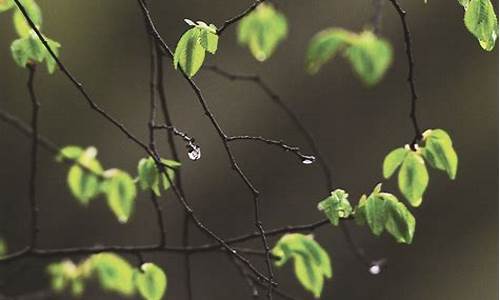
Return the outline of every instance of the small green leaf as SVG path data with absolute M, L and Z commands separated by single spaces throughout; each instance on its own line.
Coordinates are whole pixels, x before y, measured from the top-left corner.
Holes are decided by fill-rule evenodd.
M 268 4 L 260 4 L 254 11 L 245 17 L 239 22 L 237 32 L 239 44 L 247 46 L 254 57 L 259 61 L 265 61 L 272 55 L 280 42 L 286 38 L 288 31 L 288 26 L 287 21 L 284 15 L 274 9 L 272 5 Z
M 411 244 L 412 242 L 415 230 L 415 219 L 411 213 L 406 207 L 403 203 L 399 202 L 397 198 L 391 194 L 385 193 L 381 193 L 380 196 L 385 202 L 385 208 L 387 217 L 387 221 L 385 225 L 385 229 L 395 238 L 397 242 L 402 243 Z
M 368 224 L 372 233 L 378 236 L 385 230 L 395 238 L 397 242 L 410 244 L 412 242 L 415 229 L 415 219 L 411 213 L 404 204 L 399 201 L 393 194 L 382 192 L 380 188 L 376 188 L 368 197 L 362 195 L 355 212 L 355 218 L 358 225 Z M 376 186 L 380 187 L 380 184 Z
M 94 270 L 95 269 L 97 273 L 99 281 L 103 289 L 111 291 L 117 292 L 123 295 L 132 295 L 134 292 L 133 276 L 134 272 L 133 269 L 128 262 L 116 254 L 110 253 L 102 253 L 91 256 L 88 260 Z
M 380 235 L 383 231 L 385 227 L 387 220 L 387 216 L 385 210 L 385 203 L 378 194 L 371 194 L 367 199 L 364 210 L 365 219 L 373 234 Z
M 11 0 L 0 0 L 0 13 L 3 12 L 4 12 L 10 9 L 14 6 L 14 2 Z
M 331 192 L 331 196 L 325 199 L 318 204 L 318 210 L 323 211 L 333 225 L 337 226 L 340 218 L 346 218 L 350 216 L 352 212 L 352 208 L 348 200 L 348 194 L 344 190 L 340 189 L 336 189 L 335 191 Z
M 159 174 L 158 169 L 154 160 L 150 157 L 148 158 L 144 158 L 140 160 L 138 165 L 139 183 L 142 190 L 150 189 L 158 196 L 161 194 L 160 189 L 160 184 L 162 185 L 164 190 L 168 190 L 170 187 L 170 183 L 165 174 Z M 170 181 L 174 179 L 175 172 L 172 169 L 180 166 L 181 164 L 175 161 L 171 160 L 161 159 L 162 163 L 167 166 L 166 171 L 169 175 Z
M 453 147 L 451 139 L 445 131 L 440 129 L 433 130 L 429 130 L 424 133 L 424 139 L 425 145 L 422 150 L 423 156 L 432 167 L 441 170 L 446 171 L 450 179 L 455 179 L 458 165 L 458 157 Z
M 115 169 L 104 171 L 104 176 L 110 178 L 106 180 L 105 189 L 108 205 L 121 223 L 126 223 L 128 220 L 133 210 L 135 198 L 137 193 L 135 183 L 128 173 Z
M 80 147 L 71 145 L 72 146 L 67 146 L 61 149 L 59 153 L 56 158 L 57 162 L 61 162 L 65 160 L 71 160 L 75 161 L 79 159 L 79 157 L 83 154 L 84 150 Z
M 309 73 L 313 74 L 318 72 L 323 65 L 333 58 L 341 49 L 347 45 L 350 38 L 352 38 L 352 34 L 350 32 L 340 29 L 335 28 L 324 30 L 316 34 L 312 39 L 307 50 L 306 61 L 306 68 Z
M 176 70 L 180 66 L 187 76 L 191 78 L 196 74 L 203 64 L 205 56 L 205 50 L 214 55 L 218 46 L 218 37 L 215 25 L 208 25 L 200 20 L 196 24 L 190 20 L 185 19 L 186 23 L 194 27 L 184 33 L 180 39 L 175 50 L 173 63 Z
M 82 153 L 78 159 L 79 165 L 76 164 L 71 167 L 67 179 L 68 184 L 72 193 L 81 203 L 85 205 L 100 192 L 100 184 L 98 176 L 95 174 L 101 174 L 103 170 L 99 162 L 95 158 L 97 151 L 94 147 L 89 147 Z M 83 165 L 85 169 L 81 167 Z
M 141 266 L 141 271 L 136 271 L 134 274 L 134 279 L 135 285 L 143 298 L 147 300 L 158 300 L 162 299 L 167 287 L 167 278 L 163 270 L 154 264 L 152 263 L 146 263 Z
M 421 204 L 423 195 L 427 187 L 429 179 L 427 170 L 423 159 L 417 152 L 410 151 L 404 160 L 400 169 L 398 177 L 398 184 L 402 193 L 413 207 L 417 207 Z
M 306 58 L 306 67 L 309 72 L 313 74 L 318 72 L 323 65 L 330 60 L 340 51 L 348 58 L 353 68 L 363 81 L 368 85 L 373 85 L 382 79 L 392 60 L 392 49 L 388 42 L 378 37 L 368 30 L 359 34 L 336 28 L 330 28 L 320 32 L 314 36 L 309 45 Z
M 383 175 L 385 179 L 389 179 L 392 175 L 402 163 L 410 150 L 403 148 L 397 148 L 389 153 L 385 158 L 383 164 Z
M 373 85 L 380 81 L 388 68 L 392 60 L 392 50 L 389 44 L 385 41 L 376 37 L 373 33 L 367 31 L 360 34 L 358 39 L 348 48 L 346 50 L 346 55 L 349 59 L 354 69 L 367 85 Z
M 40 28 L 42 24 L 42 13 L 40 8 L 34 0 L 21 0 L 20 2 L 24 7 L 28 15 L 35 25 Z M 17 7 L 13 17 L 14 28 L 15 26 L 16 31 L 20 37 L 24 38 L 30 36 L 32 29 L 26 20 L 24 16 Z
M 192 28 L 184 33 L 177 45 L 174 55 L 174 66 L 176 70 L 179 65 L 186 74 L 190 78 L 194 76 L 201 67 L 203 63 L 205 56 L 205 49 L 201 45 L 199 41 L 199 30 L 196 28 Z
M 489 51 L 493 50 L 498 36 L 498 23 L 494 8 L 490 0 L 471 0 L 466 2 L 461 1 L 460 3 L 464 6 L 465 10 L 464 22 L 466 27 L 478 40 L 483 49 Z
M 324 278 L 331 278 L 332 274 L 330 259 L 328 253 L 310 236 L 296 233 L 284 235 L 277 243 L 272 250 L 273 255 L 280 257 L 274 262 L 278 267 L 282 266 L 291 259 L 293 258 L 295 274 L 297 278 L 304 288 L 312 293 L 316 298 L 320 298 L 324 283 Z

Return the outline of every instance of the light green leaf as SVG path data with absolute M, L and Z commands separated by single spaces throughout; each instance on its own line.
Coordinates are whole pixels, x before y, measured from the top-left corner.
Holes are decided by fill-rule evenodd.
M 498 36 L 498 23 L 494 8 L 490 0 L 471 0 L 467 2 L 459 2 L 464 6 L 465 10 L 464 22 L 466 27 L 478 40 L 482 48 L 488 51 L 493 50 Z
M 0 0 L 0 13 L 3 12 L 4 12 L 10 9 L 14 6 L 14 2 L 11 0 Z
M 311 73 L 316 73 L 324 64 L 330 60 L 340 51 L 348 58 L 353 68 L 363 81 L 368 85 L 372 85 L 380 81 L 392 61 L 392 49 L 388 42 L 376 36 L 371 31 L 366 31 L 359 34 L 336 28 L 330 28 L 320 32 L 314 36 L 309 45 L 306 58 L 306 68 Z
M 378 38 L 371 32 L 367 31 L 362 33 L 361 33 L 351 46 L 346 49 L 346 55 L 349 59 L 354 69 L 367 85 L 373 85 L 379 82 L 392 62 L 392 50 L 389 44 L 384 40 Z
M 453 147 L 451 139 L 445 131 L 440 129 L 436 129 L 434 130 L 429 130 L 424 133 L 424 139 L 425 145 L 422 150 L 423 156 L 430 165 L 435 168 L 441 170 L 446 171 L 451 180 L 455 179 L 458 165 L 458 157 Z
M 304 288 L 312 293 L 316 298 L 320 298 L 324 283 L 324 278 L 331 278 L 332 274 L 330 259 L 327 253 L 311 236 L 296 233 L 284 235 L 277 243 L 272 250 L 272 254 L 280 258 L 275 263 L 278 267 L 282 266 L 292 258 L 294 265 L 295 275 Z
M 306 56 L 306 68 L 308 72 L 312 74 L 317 73 L 324 64 L 330 60 L 344 47 L 349 44 L 349 40 L 354 37 L 351 33 L 342 29 L 333 28 L 324 30 L 318 33 L 314 36 L 309 44 Z
M 79 265 L 75 265 L 72 261 L 68 260 L 63 261 L 58 263 L 53 263 L 48 266 L 47 269 L 48 272 L 51 277 L 51 283 L 52 289 L 56 292 L 62 292 L 67 286 L 71 287 L 71 291 L 73 295 L 77 296 L 82 294 L 84 290 L 84 285 L 83 280 L 91 275 L 91 270 L 86 262 Z
M 21 0 L 20 2 L 24 7 L 28 15 L 35 25 L 40 28 L 42 24 L 42 13 L 40 8 L 34 0 Z M 16 10 L 13 17 L 13 21 L 16 31 L 20 37 L 24 38 L 30 36 L 32 29 L 21 12 L 16 6 Z
M 167 278 L 163 270 L 154 264 L 152 263 L 146 263 L 141 266 L 141 271 L 136 271 L 134 274 L 134 282 L 142 297 L 147 300 L 158 300 L 162 299 L 167 287 Z
M 399 172 L 398 179 L 398 184 L 402 193 L 413 207 L 417 207 L 421 204 L 423 195 L 427 187 L 429 179 L 427 170 L 423 158 L 417 153 L 411 150 L 404 160 Z
M 133 210 L 135 198 L 137 193 L 135 183 L 128 173 L 115 169 L 105 171 L 104 176 L 110 178 L 106 180 L 105 189 L 108 205 L 121 223 L 126 223 L 128 220 Z
M 60 151 L 56 158 L 57 162 L 61 162 L 65 160 L 71 160 L 75 161 L 79 159 L 79 157 L 83 154 L 84 150 L 81 147 L 77 146 L 70 145 L 63 148 Z
M 323 211 L 333 225 L 337 226 L 340 218 L 346 218 L 350 216 L 352 212 L 352 208 L 348 200 L 348 194 L 344 190 L 340 189 L 336 189 L 335 191 L 331 192 L 330 196 L 322 201 L 318 205 L 318 210 Z
M 218 35 L 210 30 L 206 29 L 207 30 L 200 30 L 200 43 L 203 48 L 207 51 L 212 54 L 215 54 L 216 51 L 218 46 Z
M 389 179 L 392 175 L 396 170 L 402 163 L 410 150 L 403 148 L 397 148 L 389 153 L 385 158 L 383 164 L 383 175 L 385 179 Z
M 205 50 L 202 46 L 200 42 L 199 33 L 199 29 L 193 28 L 184 33 L 178 43 L 174 55 L 174 66 L 176 70 L 179 65 L 185 73 L 190 78 L 194 76 L 201 67 L 203 63 L 205 56 Z
M 139 183 L 142 190 L 150 189 L 158 196 L 161 194 L 160 189 L 160 184 L 162 185 L 164 190 L 168 190 L 170 187 L 170 183 L 165 174 L 159 174 L 158 169 L 154 160 L 150 157 L 148 158 L 144 158 L 140 160 L 138 165 Z M 175 161 L 171 160 L 161 159 L 162 163 L 166 166 L 166 171 L 169 176 L 170 180 L 174 180 L 175 174 L 174 169 L 180 166 L 181 164 Z
M 81 203 L 85 205 L 100 192 L 100 185 L 98 176 L 95 174 L 101 174 L 103 170 L 99 162 L 95 158 L 97 154 L 97 150 L 93 147 L 89 147 L 82 153 L 78 159 L 79 165 L 76 164 L 71 167 L 67 177 L 67 181 L 71 192 Z M 81 167 L 83 165 L 85 169 Z
M 382 192 L 380 183 L 375 190 L 367 197 L 363 195 L 359 202 L 355 212 L 355 218 L 358 225 L 368 224 L 372 233 L 378 236 L 385 230 L 395 238 L 397 242 L 411 244 L 415 229 L 415 219 L 411 213 L 404 204 L 399 201 L 393 194 Z
M 253 56 L 259 61 L 267 60 L 274 52 L 280 42 L 286 38 L 288 31 L 288 26 L 287 21 L 284 15 L 274 9 L 272 5 L 268 4 L 260 4 L 254 11 L 245 17 L 239 22 L 237 32 L 239 44 L 248 46 Z
M 399 202 L 397 198 L 391 194 L 385 193 L 381 193 L 380 196 L 385 202 L 385 208 L 387 217 L 387 221 L 385 225 L 385 229 L 395 238 L 397 242 L 402 243 L 411 244 L 414 235 L 415 229 L 415 219 L 411 213 L 406 207 L 403 203 Z
M 92 256 L 89 258 L 89 262 L 92 267 L 97 273 L 99 281 L 103 289 L 111 291 L 117 292 L 123 295 L 132 295 L 135 290 L 133 282 L 133 276 L 134 272 L 133 269 L 128 262 L 116 254 L 110 253 L 101 253 Z
M 373 234 L 380 235 L 383 231 L 385 227 L 387 220 L 387 216 L 385 210 L 385 204 L 383 200 L 378 194 L 371 194 L 367 199 L 366 203 L 364 207 L 364 214 L 366 222 L 370 228 Z

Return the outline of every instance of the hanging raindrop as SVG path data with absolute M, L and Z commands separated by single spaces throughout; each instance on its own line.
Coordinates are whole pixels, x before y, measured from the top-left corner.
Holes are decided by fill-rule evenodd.
M 189 159 L 194 160 L 192 161 L 197 160 L 201 158 L 201 149 L 198 145 L 191 143 L 190 143 L 186 146 L 188 150 L 188 155 Z
M 314 163 L 316 159 L 314 156 L 307 156 L 303 155 L 302 158 L 302 163 L 308 165 Z
M 375 275 L 377 275 L 381 273 L 382 269 L 380 265 L 376 264 L 372 265 L 369 269 L 370 274 Z

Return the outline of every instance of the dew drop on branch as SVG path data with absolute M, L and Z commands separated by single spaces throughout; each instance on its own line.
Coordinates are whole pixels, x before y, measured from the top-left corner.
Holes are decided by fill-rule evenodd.
M 197 160 L 201 158 L 201 148 L 198 146 L 192 143 L 191 143 L 187 145 L 189 159 L 194 160 L 192 161 Z
M 308 165 L 314 163 L 316 159 L 314 156 L 302 156 L 302 163 Z
M 381 273 L 382 269 L 380 265 L 376 264 L 372 265 L 369 269 L 370 274 L 375 275 L 377 275 Z

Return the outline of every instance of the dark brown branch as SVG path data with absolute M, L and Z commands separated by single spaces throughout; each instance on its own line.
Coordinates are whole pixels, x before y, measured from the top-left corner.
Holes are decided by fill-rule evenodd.
M 417 115 L 416 115 L 418 95 L 417 96 L 415 77 L 414 71 L 415 65 L 413 52 L 412 45 L 411 36 L 406 18 L 407 13 L 400 5 L 397 0 L 389 0 L 392 4 L 398 14 L 399 14 L 402 25 L 408 63 L 408 77 L 407 79 L 409 86 L 411 94 L 411 103 L 410 118 L 414 127 L 415 135 L 410 145 L 414 151 L 415 150 L 415 146 L 422 138 L 422 134 L 420 128 L 418 124 Z
M 315 161 L 315 157 L 311 155 L 307 155 L 302 153 L 299 147 L 289 145 L 280 140 L 275 140 L 269 139 L 259 136 L 231 136 L 227 138 L 227 142 L 238 141 L 259 141 L 269 145 L 273 145 L 281 148 L 285 151 L 294 153 L 299 159 L 302 163 L 306 164 L 310 164 Z
M 31 150 L 31 154 L 29 182 L 29 200 L 31 212 L 31 218 L 30 222 L 31 230 L 30 249 L 36 247 L 39 231 L 38 216 L 39 210 L 36 198 L 36 184 L 37 176 L 38 154 L 38 122 L 40 105 L 35 92 L 34 83 L 36 71 L 36 66 L 28 63 L 27 67 L 29 71 L 29 76 L 27 86 L 29 92 L 32 108 L 31 129 L 32 133 Z

